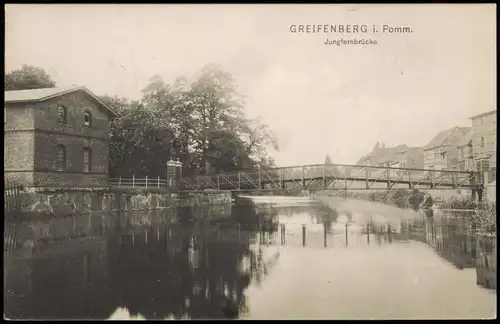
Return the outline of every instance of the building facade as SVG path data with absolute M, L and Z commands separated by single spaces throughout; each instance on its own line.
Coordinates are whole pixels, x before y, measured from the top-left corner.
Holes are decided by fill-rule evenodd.
M 456 147 L 467 133 L 471 132 L 471 128 L 467 127 L 455 127 L 439 132 L 424 148 L 424 169 L 433 169 L 437 170 L 450 169 L 450 170 L 457 169 L 457 156 Z
M 4 143 L 5 147 L 4 164 L 4 176 L 5 180 L 29 186 L 91 186 L 107 184 L 109 157 L 109 119 L 117 115 L 88 89 L 81 87 L 67 90 L 58 88 L 52 88 L 31 90 L 5 91 L 4 112 Z
M 469 132 L 466 136 L 464 136 L 457 146 L 457 157 L 458 171 L 473 171 L 475 167 L 474 166 L 473 154 L 472 143 L 473 132 Z
M 497 114 L 496 110 L 495 110 L 470 117 L 472 124 L 472 143 L 473 157 L 476 171 L 483 172 L 488 172 L 491 176 L 496 174 L 496 140 L 497 126 L 496 122 Z M 493 181 L 493 179 L 489 179 L 489 181 Z

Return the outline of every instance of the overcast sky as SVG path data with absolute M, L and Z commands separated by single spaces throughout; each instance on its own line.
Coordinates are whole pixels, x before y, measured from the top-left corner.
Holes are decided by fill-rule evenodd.
M 457 125 L 470 127 L 470 115 L 496 109 L 496 9 L 494 5 L 428 5 L 6 5 L 6 71 L 18 68 L 24 63 L 44 68 L 60 86 L 84 85 L 97 94 L 119 95 L 137 100 L 151 75 L 160 74 L 168 81 L 180 75 L 190 76 L 207 63 L 218 63 L 233 75 L 248 97 L 247 112 L 250 116 L 260 116 L 274 130 L 282 149 L 273 155 L 279 165 L 290 165 L 323 163 L 326 153 L 330 154 L 334 163 L 344 164 L 355 163 L 361 155 L 367 154 L 378 140 L 389 145 L 403 144 L 420 146 L 427 144 L 438 131 Z M 414 33 L 405 34 L 368 34 L 346 35 L 328 33 L 306 34 L 290 33 L 290 24 L 367 24 L 370 30 L 373 25 L 409 26 Z M 324 45 L 325 39 L 342 39 L 369 39 L 378 41 L 376 45 Z

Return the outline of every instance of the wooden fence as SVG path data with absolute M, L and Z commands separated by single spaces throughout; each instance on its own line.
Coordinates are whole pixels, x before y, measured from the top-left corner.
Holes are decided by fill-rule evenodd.
M 21 208 L 21 195 L 22 187 L 18 185 L 13 185 L 6 182 L 4 189 L 4 217 L 8 219 L 14 219 L 18 217 L 21 213 L 22 209 Z
M 496 235 L 479 234 L 481 235 L 477 235 L 477 239 L 476 270 L 477 284 L 485 287 L 486 288 L 496 289 L 497 263 L 497 239 Z

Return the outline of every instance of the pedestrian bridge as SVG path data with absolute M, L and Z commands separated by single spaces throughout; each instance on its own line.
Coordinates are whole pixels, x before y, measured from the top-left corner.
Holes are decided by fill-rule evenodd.
M 474 185 L 476 176 L 474 172 L 450 170 L 417 169 L 356 165 L 325 164 L 321 165 L 310 165 L 283 167 L 267 169 L 242 170 L 237 172 L 203 175 L 187 178 L 178 179 L 176 183 L 167 179 L 153 178 L 145 179 L 131 178 L 110 179 L 111 186 L 126 187 L 156 187 L 160 188 L 173 187 L 182 191 L 219 190 L 241 191 L 270 190 L 268 191 L 293 189 L 306 190 L 344 190 L 377 189 L 417 188 L 426 189 L 444 189 L 469 188 Z

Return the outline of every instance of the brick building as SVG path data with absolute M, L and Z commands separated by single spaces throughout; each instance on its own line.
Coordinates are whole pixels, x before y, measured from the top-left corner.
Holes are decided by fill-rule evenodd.
M 106 184 L 108 176 L 109 146 L 109 119 L 117 115 L 84 86 L 71 89 L 52 88 L 12 91 L 5 91 L 4 108 L 4 143 L 5 147 L 4 164 L 4 179 L 29 186 L 88 186 Z

